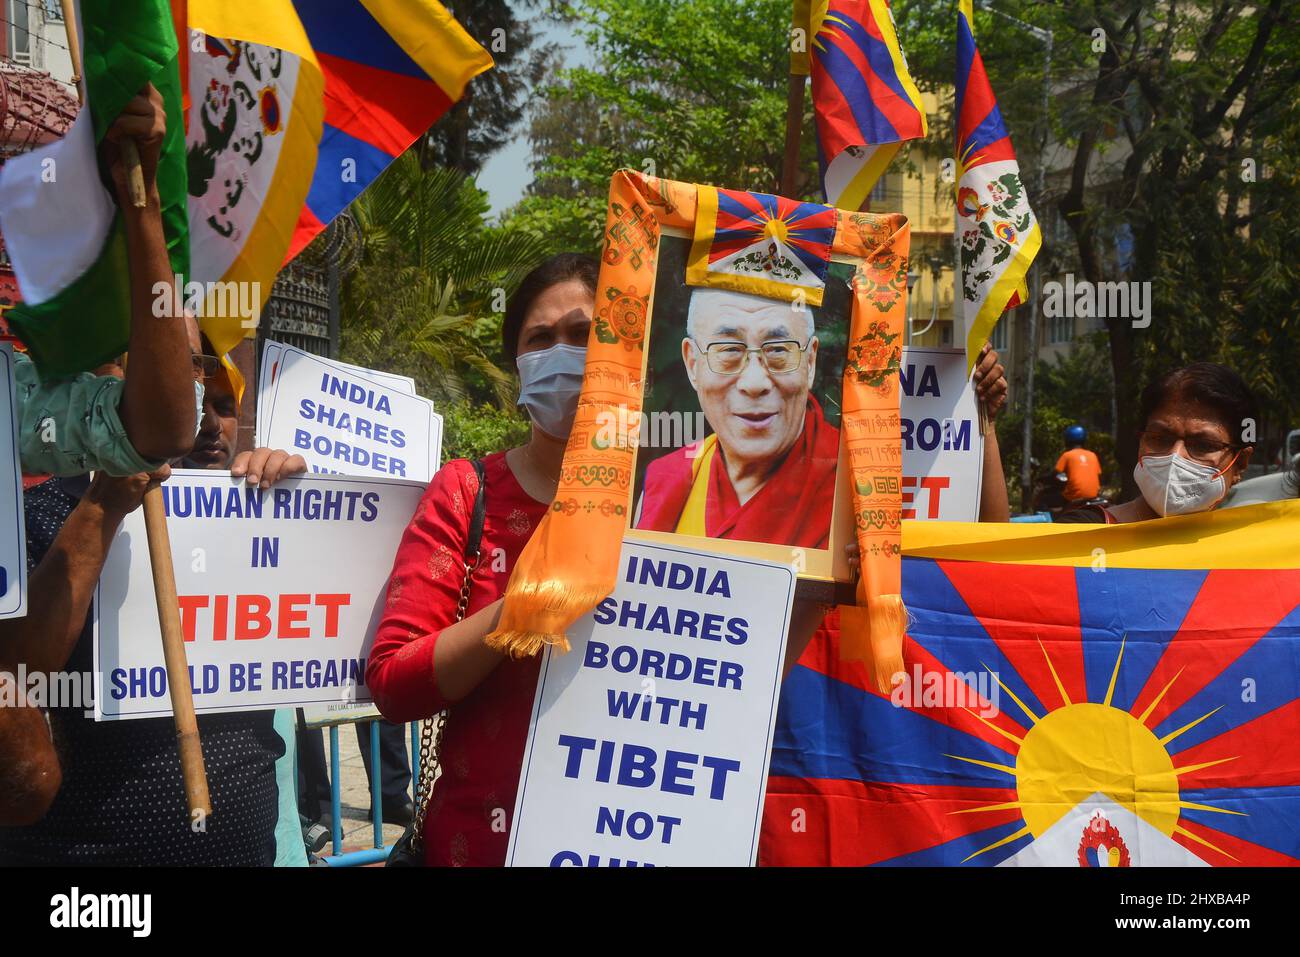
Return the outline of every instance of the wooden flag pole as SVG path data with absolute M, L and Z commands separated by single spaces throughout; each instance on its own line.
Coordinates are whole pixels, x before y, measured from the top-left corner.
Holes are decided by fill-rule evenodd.
M 147 204 L 147 197 L 144 184 L 141 161 L 136 143 L 128 138 L 119 144 L 129 192 L 132 204 L 136 208 L 145 208 Z M 84 95 L 81 84 L 81 55 L 77 30 L 73 0 L 62 0 L 62 8 L 65 25 L 65 30 L 73 73 L 72 79 L 77 91 L 79 102 L 84 105 Z
M 84 98 L 81 86 L 81 60 L 78 35 L 77 34 L 74 4 L 73 0 L 61 0 L 62 11 L 65 24 L 65 30 L 72 68 L 72 82 L 77 92 L 79 102 L 84 104 Z
M 805 92 L 807 77 L 800 74 L 791 73 L 788 78 L 787 112 L 783 163 L 780 182 L 780 194 L 786 197 L 793 197 L 796 186 Z
M 184 786 L 192 823 L 212 813 L 180 620 L 171 549 L 161 488 L 155 487 L 145 493 L 143 504 L 159 621 L 177 736 Z M 126 139 L 119 144 L 133 207 L 145 208 L 147 201 L 138 147 L 134 140 Z M 66 36 L 79 103 L 85 104 L 81 83 L 81 56 L 73 0 L 62 0 Z
M 191 682 L 180 619 L 171 550 L 161 487 L 155 486 L 145 493 L 143 505 L 159 620 L 185 791 L 192 820 L 201 820 L 212 814 L 203 756 L 194 708 Z

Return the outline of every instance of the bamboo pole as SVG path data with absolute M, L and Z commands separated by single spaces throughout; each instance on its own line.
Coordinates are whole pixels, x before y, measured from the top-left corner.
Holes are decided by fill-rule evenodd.
M 126 174 L 128 188 L 132 204 L 136 208 L 145 208 L 148 203 L 144 184 L 141 161 L 136 143 L 131 140 L 123 140 L 119 145 Z M 79 102 L 84 106 L 84 94 L 81 83 L 82 78 L 81 69 L 82 61 L 73 0 L 62 0 L 62 8 L 65 25 L 65 30 L 73 73 L 72 78 L 77 91 Z
M 65 24 L 65 31 L 72 67 L 72 81 L 77 91 L 79 102 L 84 103 L 84 98 L 81 86 L 81 60 L 79 42 L 76 26 L 76 14 L 73 0 L 61 0 L 62 11 Z
M 145 493 L 143 505 L 156 600 L 186 798 L 193 824 L 211 815 L 211 806 L 180 620 L 171 549 L 161 488 L 156 486 Z M 138 147 L 133 140 L 127 139 L 119 143 L 133 206 L 144 209 L 147 201 Z M 81 83 L 81 55 L 73 0 L 62 0 L 66 36 L 79 100 L 84 106 L 84 95 Z
M 204 762 L 193 702 L 192 689 L 179 613 L 171 549 L 161 486 L 155 486 L 145 493 L 143 505 L 159 620 L 185 791 L 192 820 L 196 822 L 211 815 L 211 808 Z

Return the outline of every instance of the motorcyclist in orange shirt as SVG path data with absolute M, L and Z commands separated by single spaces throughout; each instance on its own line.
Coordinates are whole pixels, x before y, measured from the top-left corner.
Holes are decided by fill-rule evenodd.
M 1068 505 L 1096 499 L 1100 491 L 1101 466 L 1096 454 L 1083 447 L 1088 434 L 1082 425 L 1074 424 L 1064 430 L 1067 449 L 1059 458 L 1055 466 L 1058 477 L 1064 476 L 1065 482 L 1063 496 Z

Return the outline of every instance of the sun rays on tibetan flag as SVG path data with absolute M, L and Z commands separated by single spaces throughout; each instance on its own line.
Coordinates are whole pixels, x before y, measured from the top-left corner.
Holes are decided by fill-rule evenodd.
M 839 662 L 836 635 L 815 643 L 786 680 L 776 734 L 764 834 L 764 863 L 1005 866 L 1300 865 L 1300 755 L 1294 744 L 1300 732 L 1300 564 L 1292 545 L 1300 531 L 1300 503 L 1290 502 L 1121 526 L 1077 528 L 905 522 L 903 592 L 912 620 L 904 653 L 907 680 L 889 697 L 878 694 L 860 662 Z M 802 808 L 804 831 L 791 833 L 791 815 Z
M 829 207 L 765 194 L 699 186 L 694 236 L 687 263 L 686 280 L 689 285 L 713 287 L 821 306 L 826 274 L 837 221 L 837 211 Z
M 310 44 L 290 0 L 189 0 L 189 80 L 191 107 L 187 132 L 192 280 L 207 290 L 199 311 L 201 325 L 219 354 L 225 354 L 254 328 L 282 263 L 307 192 L 321 134 L 324 81 Z
M 1021 181 L 1018 163 L 973 36 L 972 0 L 960 0 L 957 19 L 956 109 L 957 115 L 956 159 L 958 170 L 957 217 L 968 372 L 1004 310 L 1027 301 L 1025 276 L 1041 245 L 1041 233 Z
M 830 206 L 859 210 L 904 141 L 926 136 L 927 124 L 922 98 L 910 75 L 893 23 L 888 0 L 815 0 L 796 4 L 796 18 L 806 17 L 808 44 L 807 70 L 810 74 L 824 191 Z M 802 69 L 792 58 L 792 72 Z
M 461 97 L 469 80 L 493 66 L 491 57 L 436 0 L 294 0 L 325 77 L 325 124 L 314 176 L 287 255 L 292 258 Z

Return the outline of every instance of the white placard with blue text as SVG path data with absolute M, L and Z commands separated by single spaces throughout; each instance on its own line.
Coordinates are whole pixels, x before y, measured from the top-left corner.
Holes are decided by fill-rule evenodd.
M 543 656 L 513 817 L 507 864 L 520 866 L 750 866 L 755 860 L 796 572 L 792 566 L 638 542 L 624 542 L 614 593 L 570 628 L 571 652 Z
M 373 380 L 344 365 L 288 347 L 280 353 L 273 392 L 263 416 L 262 445 L 302 454 L 313 472 L 319 472 L 399 478 L 428 482 L 438 467 L 441 450 L 442 420 L 429 400 Z
M 977 402 L 972 384 L 966 373 L 966 357 L 963 349 L 904 348 L 900 374 L 900 423 L 902 443 L 902 518 L 907 519 L 977 522 L 978 518 L 983 460 L 983 438 L 979 431 Z
M 16 408 L 13 350 L 9 343 L 0 344 L 0 523 L 4 524 L 0 536 L 0 619 L 23 617 L 27 611 L 27 572 L 21 465 L 17 437 L 18 419 Z
M 266 446 L 261 437 L 265 434 L 265 413 L 269 409 L 279 374 L 281 357 L 286 351 L 306 352 L 288 344 L 268 339 L 264 341 L 262 360 L 257 382 L 258 386 L 254 444 L 259 447 Z M 417 395 L 416 382 L 411 377 L 379 370 L 374 370 L 335 360 L 329 360 L 343 369 L 410 395 Z
M 382 612 L 388 577 L 400 539 L 425 489 L 417 482 L 323 475 L 283 480 L 267 490 L 254 489 L 223 471 L 176 470 L 162 487 L 195 708 L 199 714 L 320 704 L 368 702 L 372 699 L 364 682 L 366 660 Z M 171 714 L 142 509 L 128 515 L 113 542 L 95 594 L 96 720 L 153 717 Z

